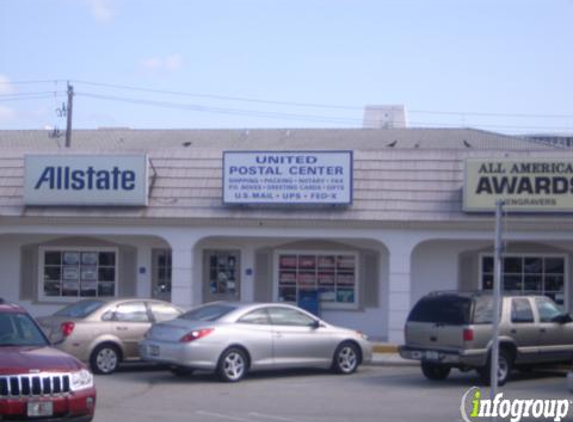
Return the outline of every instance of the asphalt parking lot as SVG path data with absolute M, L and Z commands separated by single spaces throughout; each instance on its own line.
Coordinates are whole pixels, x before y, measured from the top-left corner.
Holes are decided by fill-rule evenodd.
M 200 373 L 184 378 L 175 377 L 168 371 L 144 365 L 131 365 L 110 376 L 97 376 L 98 402 L 94 422 L 160 421 L 165 422 L 195 421 L 216 422 L 327 422 L 432 421 L 461 421 L 460 404 L 464 392 L 479 382 L 476 373 L 453 371 L 451 376 L 444 382 L 430 382 L 423 378 L 417 366 L 362 366 L 356 374 L 341 376 L 322 371 L 294 371 L 251 374 L 242 382 L 235 384 L 220 383 L 212 374 Z M 562 371 L 536 371 L 528 374 L 516 373 L 514 379 L 502 389 L 506 397 L 525 398 L 572 399 L 573 395 L 566 389 L 566 380 Z

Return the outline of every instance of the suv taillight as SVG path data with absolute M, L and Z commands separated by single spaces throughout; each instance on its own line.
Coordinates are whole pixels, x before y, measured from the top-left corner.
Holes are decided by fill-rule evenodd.
M 67 337 L 71 335 L 75 327 L 75 323 L 70 321 L 66 322 L 61 323 L 60 328 L 61 332 L 64 337 Z
M 206 328 L 208 329 L 194 330 L 186 334 L 179 339 L 180 342 L 190 342 L 199 339 L 208 335 L 215 330 L 212 328 Z
M 463 340 L 466 341 L 473 341 L 474 339 L 474 333 L 473 329 L 467 328 L 463 330 Z

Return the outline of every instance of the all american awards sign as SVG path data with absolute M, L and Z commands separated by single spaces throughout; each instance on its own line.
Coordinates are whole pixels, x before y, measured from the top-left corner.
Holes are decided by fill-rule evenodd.
M 505 200 L 504 209 L 515 212 L 573 212 L 573 161 L 559 158 L 527 158 L 525 159 L 472 159 L 466 161 L 465 170 L 464 199 L 463 210 L 469 212 L 494 211 L 496 200 Z
M 352 151 L 228 151 L 223 154 L 223 200 L 224 204 L 249 205 L 256 204 L 279 205 L 350 205 L 352 201 L 352 188 L 353 156 Z
M 148 202 L 148 157 L 144 154 L 138 155 L 25 155 L 25 162 L 24 203 L 28 205 L 73 206 L 146 206 Z

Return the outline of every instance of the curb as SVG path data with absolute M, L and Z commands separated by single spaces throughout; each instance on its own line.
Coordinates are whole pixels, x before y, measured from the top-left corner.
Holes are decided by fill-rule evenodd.
M 383 366 L 406 367 L 412 367 L 419 366 L 419 361 L 403 359 L 398 354 L 386 353 L 374 353 L 370 362 L 365 365 L 372 366 Z
M 372 348 L 374 353 L 378 353 L 387 354 L 387 353 L 396 354 L 398 353 L 398 347 L 397 345 L 387 344 L 374 344 Z

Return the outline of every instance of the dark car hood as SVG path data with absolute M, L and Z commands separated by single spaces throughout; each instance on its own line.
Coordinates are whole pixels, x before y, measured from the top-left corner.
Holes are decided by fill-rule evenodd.
M 73 357 L 52 347 L 44 346 L 2 346 L 0 349 L 0 375 L 5 374 L 10 374 L 27 373 L 41 371 L 56 372 L 77 371 L 85 366 Z

